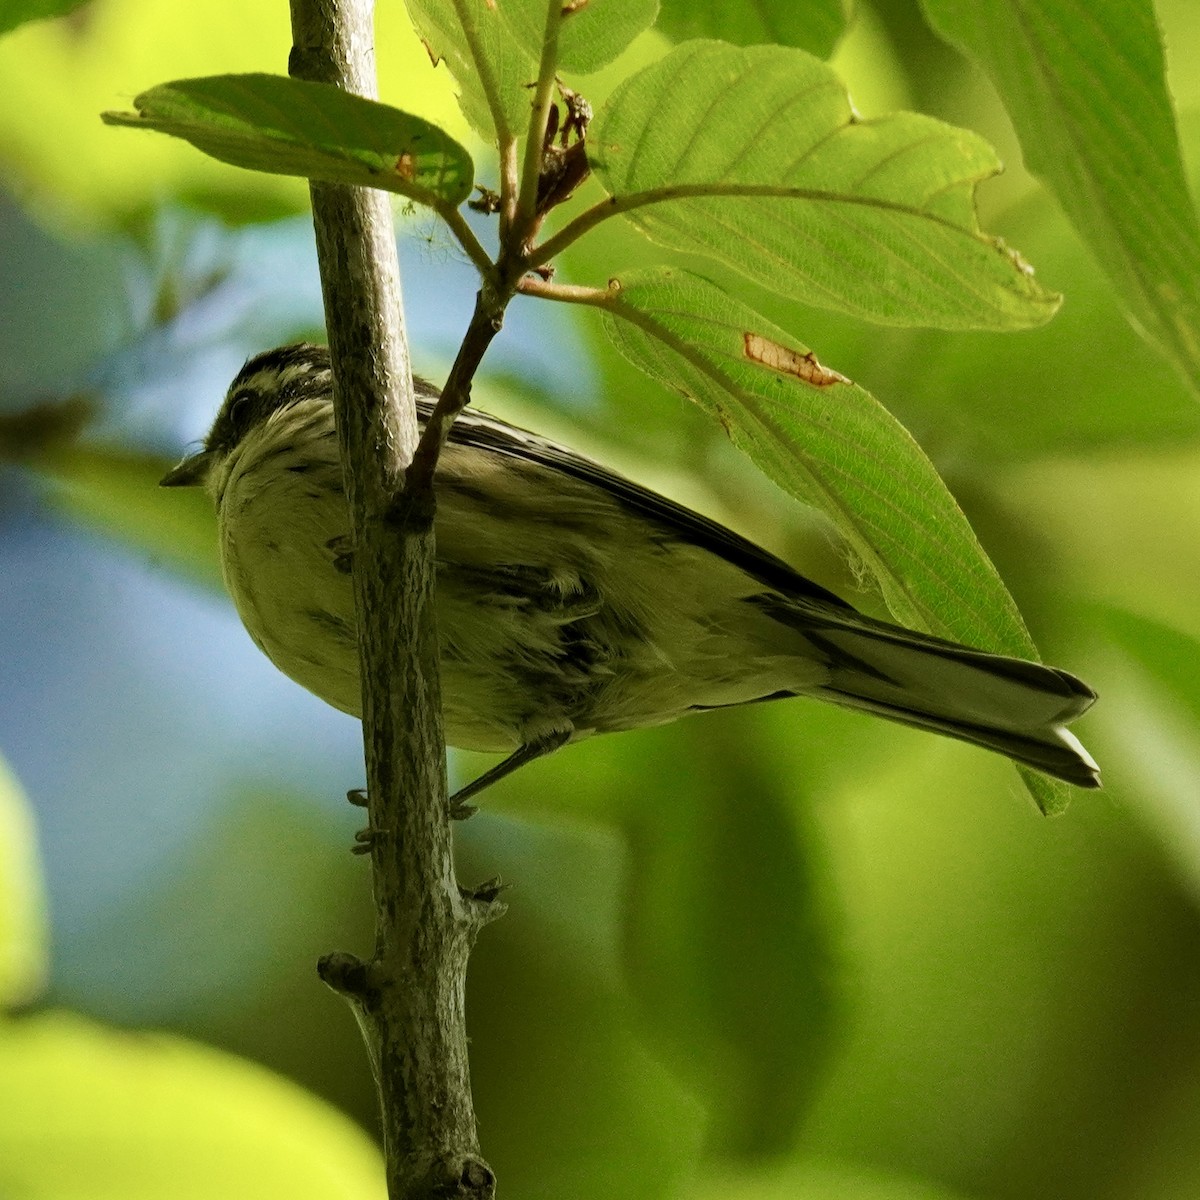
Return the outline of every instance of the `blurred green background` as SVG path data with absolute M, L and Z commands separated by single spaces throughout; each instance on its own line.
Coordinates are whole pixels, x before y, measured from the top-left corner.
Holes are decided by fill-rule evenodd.
M 1081 674 L 1103 697 L 1078 730 L 1105 769 L 1106 787 L 1052 821 L 1039 818 L 1007 763 L 978 751 L 804 701 L 722 714 L 571 747 L 497 787 L 457 838 L 464 881 L 499 873 L 513 883 L 507 918 L 485 931 L 472 962 L 468 1011 L 481 1138 L 505 1197 L 893 1200 L 1191 1200 L 1200 1184 L 1200 405 L 1123 320 L 1101 272 L 1028 174 L 994 93 L 972 68 L 933 38 L 908 0 L 863 5 L 834 59 L 864 114 L 910 106 L 980 130 L 1000 148 L 1010 170 L 980 191 L 982 223 L 1020 249 L 1067 301 L 1049 327 L 1012 336 L 873 329 L 762 297 L 761 308 L 896 411 L 940 467 L 1018 600 L 1047 660 Z M 95 0 L 65 20 L 29 24 L 0 41 L 0 384 L 0 808 L 0 1137 L 0 1194 L 7 1198 L 380 1196 L 373 1089 L 353 1019 L 313 972 L 321 952 L 369 947 L 368 871 L 347 849 L 359 818 L 340 797 L 362 781 L 358 727 L 279 677 L 248 641 L 216 580 L 212 519 L 200 498 L 155 490 L 157 475 L 210 421 L 226 384 L 249 353 L 321 330 L 319 291 L 303 186 L 219 167 L 180 143 L 102 127 L 96 115 L 160 80 L 225 70 L 283 70 L 290 39 L 282 0 Z M 702 417 L 619 362 L 585 318 L 518 299 L 476 395 L 481 405 L 568 442 L 751 535 L 866 608 L 879 611 L 820 518 L 774 492 Z M 401 217 L 402 266 L 415 362 L 428 376 L 444 371 L 473 302 L 473 274 L 429 219 Z M 443 72 L 433 71 L 395 3 L 379 12 L 383 97 L 468 137 Z M 1188 162 L 1200 163 L 1200 14 L 1189 0 L 1159 4 Z M 594 283 L 646 253 L 633 233 L 615 229 L 579 248 L 559 276 Z M 454 755 L 452 776 L 468 779 L 487 759 Z M 653 34 L 630 50 L 630 62 L 663 52 Z M 585 87 L 600 101 L 621 65 Z

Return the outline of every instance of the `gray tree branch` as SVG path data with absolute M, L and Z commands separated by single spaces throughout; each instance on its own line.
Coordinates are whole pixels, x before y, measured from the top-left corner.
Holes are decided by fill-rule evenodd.
M 423 1200 L 451 1196 L 482 1200 L 494 1194 L 494 1176 L 480 1155 L 470 1088 L 464 1008 L 466 965 L 475 934 L 500 909 L 493 898 L 462 894 L 455 880 L 448 813 L 434 608 L 433 494 L 431 472 L 405 491 L 405 472 L 418 442 L 390 203 L 385 193 L 314 183 L 311 192 L 329 343 L 334 364 L 336 417 L 351 518 L 354 580 L 363 684 L 363 718 L 377 943 L 369 962 L 339 952 L 321 961 L 321 976 L 352 1002 L 367 1041 L 380 1093 L 389 1193 L 393 1200 Z M 375 96 L 371 0 L 291 0 L 293 43 L 290 72 L 300 78 L 335 83 L 361 95 Z

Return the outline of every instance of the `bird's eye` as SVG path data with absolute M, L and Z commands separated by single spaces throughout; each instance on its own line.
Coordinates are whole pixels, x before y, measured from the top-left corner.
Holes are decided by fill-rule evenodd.
M 231 426 L 236 430 L 240 430 L 240 426 L 245 422 L 249 415 L 251 403 L 254 398 L 254 393 L 247 391 L 242 391 L 235 394 L 231 399 L 228 411 L 228 419 Z

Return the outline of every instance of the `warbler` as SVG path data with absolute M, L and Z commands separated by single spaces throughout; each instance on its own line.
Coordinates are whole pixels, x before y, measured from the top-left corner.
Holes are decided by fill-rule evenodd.
M 446 740 L 454 746 L 509 755 L 457 795 L 460 801 L 531 758 L 592 734 L 658 725 L 698 711 L 794 696 L 814 697 L 976 744 L 1081 787 L 1100 786 L 1098 766 L 1066 726 L 1093 704 L 1094 691 L 1070 673 L 1037 663 L 988 653 L 870 618 L 745 538 L 551 441 L 468 407 L 455 423 L 435 473 L 436 604 Z M 223 578 L 250 637 L 281 671 L 337 709 L 361 716 L 356 620 L 349 565 L 349 521 L 333 415 L 331 363 L 326 348 L 296 343 L 251 358 L 233 381 L 201 450 L 183 459 L 162 481 L 164 486 L 204 485 L 216 504 Z M 417 379 L 418 420 L 428 420 L 438 389 Z

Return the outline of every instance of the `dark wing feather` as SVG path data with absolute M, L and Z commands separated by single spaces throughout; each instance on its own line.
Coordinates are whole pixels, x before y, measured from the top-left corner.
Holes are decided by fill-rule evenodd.
M 675 537 L 724 558 L 767 586 L 793 598 L 801 598 L 853 611 L 846 601 L 796 572 L 790 565 L 732 531 L 556 443 L 473 408 L 463 412 L 451 427 L 450 442 L 534 462 L 601 489 L 623 506 L 670 532 Z M 428 395 L 418 395 L 418 410 L 422 421 L 427 418 L 434 402 Z

